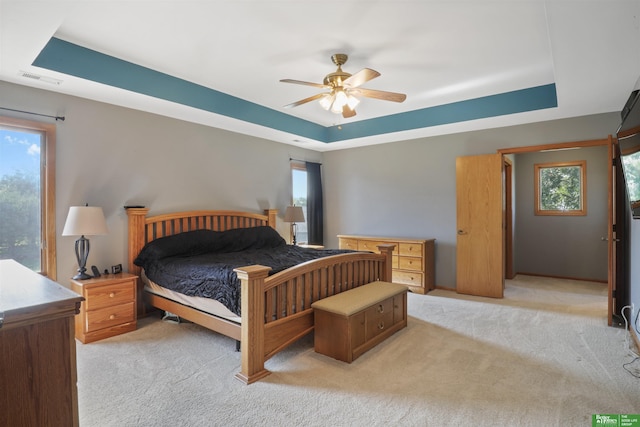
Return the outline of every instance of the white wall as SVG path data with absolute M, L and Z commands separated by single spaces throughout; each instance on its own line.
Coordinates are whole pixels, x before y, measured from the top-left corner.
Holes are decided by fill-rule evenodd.
M 278 232 L 289 239 L 289 227 L 282 221 L 284 209 L 291 201 L 290 157 L 321 162 L 322 154 L 291 146 L 119 107 L 16 85 L 0 82 L 0 107 L 65 116 L 65 122 L 57 122 L 56 177 L 56 221 L 57 227 L 58 281 L 66 285 L 66 278 L 73 276 L 77 267 L 73 246 L 75 237 L 60 237 L 69 206 L 88 204 L 103 207 L 110 235 L 90 237 L 91 247 L 88 265 L 97 265 L 101 271 L 121 262 L 126 270 L 127 244 L 126 214 L 122 206 L 129 204 L 140 204 L 150 208 L 151 214 L 194 209 L 233 209 L 260 212 L 268 207 L 280 209 Z M 0 114 L 34 121 L 34 117 L 0 110 Z

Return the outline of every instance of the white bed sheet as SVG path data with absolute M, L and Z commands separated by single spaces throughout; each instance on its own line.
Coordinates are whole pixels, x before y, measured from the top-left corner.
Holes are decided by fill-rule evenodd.
M 142 279 L 145 285 L 145 289 L 146 291 L 180 303 L 182 304 L 237 323 L 241 323 L 241 318 L 229 310 L 228 308 L 218 301 L 209 298 L 188 296 L 172 290 L 163 287 L 155 283 L 146 277 L 143 271 L 142 273 Z

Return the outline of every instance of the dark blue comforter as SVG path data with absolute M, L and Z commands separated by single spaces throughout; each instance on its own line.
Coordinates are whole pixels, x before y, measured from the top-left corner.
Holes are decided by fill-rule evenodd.
M 255 227 L 255 228 L 232 230 L 221 232 L 202 230 L 177 234 L 152 241 L 143 249 L 135 260 L 135 264 L 143 268 L 147 277 L 154 282 L 166 288 L 186 295 L 212 298 L 222 303 L 235 314 L 240 315 L 240 282 L 233 270 L 239 267 L 258 264 L 272 267 L 270 275 L 304 262 L 336 254 L 351 252 L 346 250 L 320 250 L 288 245 L 276 231 L 269 227 Z

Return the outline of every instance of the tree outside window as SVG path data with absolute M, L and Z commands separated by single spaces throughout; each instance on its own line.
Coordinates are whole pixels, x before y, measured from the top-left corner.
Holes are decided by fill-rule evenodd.
M 575 161 L 573 162 L 534 164 L 535 177 L 534 181 L 535 189 L 535 215 L 575 215 L 586 215 L 586 161 Z
M 56 279 L 55 229 L 55 125 L 4 117 L 0 117 L 0 259 L 12 259 L 54 280 Z
M 625 176 L 629 200 L 633 203 L 640 201 L 640 151 L 622 155 L 622 161 L 624 166 Z

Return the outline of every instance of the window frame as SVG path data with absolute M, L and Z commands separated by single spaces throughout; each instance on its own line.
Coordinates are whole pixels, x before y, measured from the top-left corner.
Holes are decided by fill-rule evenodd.
M 534 164 L 534 207 L 536 216 L 587 216 L 587 206 L 586 189 L 587 185 L 586 176 L 586 160 L 579 160 L 577 161 L 554 162 Z M 580 209 L 570 210 L 554 210 L 544 209 L 540 208 L 541 196 L 540 174 L 542 169 L 569 167 L 574 167 L 576 166 L 580 167 L 580 199 L 581 205 Z
M 294 170 L 302 171 L 306 173 L 307 172 L 306 163 L 299 161 L 292 161 L 290 164 L 291 168 L 290 170 L 291 184 L 290 189 L 291 187 L 291 205 L 295 204 L 294 203 L 293 184 L 293 174 Z M 305 205 L 303 206 L 304 211 L 305 219 L 307 218 L 307 206 Z M 307 241 L 301 242 L 303 241 L 297 240 L 299 245 L 305 244 L 309 243 Z M 293 233 L 293 226 L 294 225 L 290 224 L 290 232 Z M 307 234 L 308 237 L 308 231 Z
M 41 269 L 39 273 L 53 280 L 57 280 L 56 231 L 55 200 L 55 169 L 56 125 L 34 121 L 0 116 L 0 127 L 22 131 L 42 133 L 42 138 L 40 150 L 41 210 L 40 249 Z

